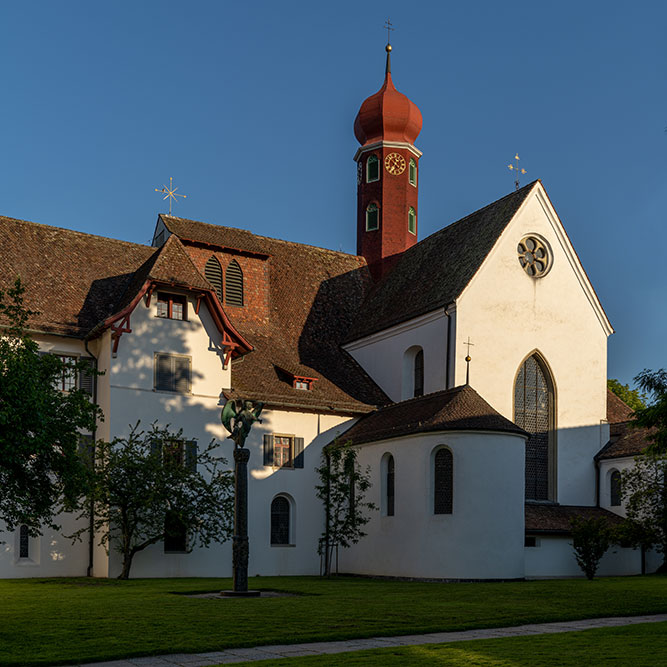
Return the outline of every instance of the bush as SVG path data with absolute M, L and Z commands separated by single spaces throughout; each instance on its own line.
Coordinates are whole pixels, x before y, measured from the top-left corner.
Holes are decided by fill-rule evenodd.
M 576 517 L 571 520 L 572 544 L 577 562 L 589 581 L 593 579 L 597 570 L 599 562 L 612 543 L 612 534 L 611 529 L 607 521 L 601 518 L 591 518 L 585 519 Z

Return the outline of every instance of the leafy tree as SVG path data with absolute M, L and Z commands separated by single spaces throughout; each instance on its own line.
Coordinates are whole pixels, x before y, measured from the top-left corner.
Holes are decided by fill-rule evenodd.
M 616 379 L 608 379 L 607 384 L 608 388 L 634 411 L 645 408 L 646 407 L 647 395 L 641 392 L 637 389 L 631 389 L 628 384 L 623 385 Z
M 325 574 L 330 575 L 333 555 L 339 546 L 345 548 L 356 543 L 367 534 L 362 530 L 370 519 L 368 512 L 377 509 L 375 504 L 364 499 L 371 486 L 370 477 L 370 467 L 362 470 L 357 459 L 357 450 L 348 444 L 335 443 L 326 449 L 321 465 L 315 469 L 320 481 L 315 487 L 318 498 L 324 503 L 326 520 L 325 529 L 319 541 L 318 552 L 325 557 Z
M 627 518 L 625 532 L 626 538 L 637 546 L 646 548 L 655 547 L 663 556 L 663 564 L 659 570 L 663 571 L 667 570 L 667 455 L 657 455 L 649 453 L 635 458 L 634 467 L 622 471 L 621 482 L 622 495 L 625 505 Z
M 123 565 L 119 579 L 128 579 L 133 559 L 137 553 L 158 542 L 183 538 L 183 549 L 190 552 L 195 545 L 208 546 L 212 541 L 223 542 L 232 534 L 233 502 L 233 472 L 223 469 L 227 460 L 213 455 L 215 441 L 202 451 L 197 451 L 195 442 L 184 439 L 182 431 L 172 432 L 155 424 L 147 431 L 140 430 L 137 422 L 126 438 L 116 438 L 110 443 L 98 442 L 94 459 L 89 462 L 89 484 L 86 498 L 81 504 L 81 516 L 89 518 L 92 509 L 94 526 L 100 537 L 100 543 L 108 550 L 110 546 L 121 554 Z M 89 530 L 85 526 L 72 535 L 72 539 L 78 539 Z
M 35 535 L 43 524 L 55 527 L 54 517 L 60 510 L 73 506 L 83 489 L 85 481 L 84 469 L 78 455 L 81 430 L 92 431 L 100 411 L 90 400 L 90 395 L 79 389 L 61 391 L 63 377 L 74 377 L 86 366 L 85 362 L 66 363 L 54 355 L 40 355 L 38 345 L 26 331 L 29 318 L 36 314 L 24 306 L 24 288 L 18 278 L 11 289 L 0 293 L 0 326 L 4 327 L 0 340 L 0 517 L 11 531 L 18 524 L 26 524 Z
M 650 395 L 650 403 L 645 407 L 636 411 L 634 417 L 634 425 L 651 429 L 648 435 L 649 444 L 646 451 L 652 454 L 667 454 L 667 371 L 663 369 L 652 371 L 645 369 L 635 377 L 635 381 L 641 389 Z
M 602 518 L 586 518 L 576 517 L 571 520 L 572 545 L 577 563 L 589 580 L 593 579 L 597 570 L 599 562 L 612 543 L 612 531 L 607 521 Z

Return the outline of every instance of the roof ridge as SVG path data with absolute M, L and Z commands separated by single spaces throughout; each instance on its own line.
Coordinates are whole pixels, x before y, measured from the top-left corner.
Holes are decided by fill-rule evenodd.
M 154 247 L 148 244 L 142 244 L 115 238 L 103 236 L 99 234 L 94 234 L 77 230 L 70 229 L 63 227 L 21 219 L 0 215 L 0 221 L 5 221 L 25 224 L 48 229 L 61 231 L 70 234 L 78 235 L 86 237 L 99 239 L 127 245 L 135 247 L 146 248 L 150 249 L 150 248 Z

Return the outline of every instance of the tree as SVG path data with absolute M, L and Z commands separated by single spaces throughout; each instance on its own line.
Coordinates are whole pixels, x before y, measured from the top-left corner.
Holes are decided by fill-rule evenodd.
M 635 412 L 633 425 L 650 429 L 647 437 L 649 444 L 646 451 L 651 454 L 667 454 L 667 371 L 661 369 L 654 371 L 645 369 L 635 377 L 635 381 L 641 389 L 649 394 L 650 402 L 647 406 Z
M 100 536 L 100 543 L 108 550 L 111 546 L 122 555 L 122 569 L 119 579 L 128 579 L 133 559 L 137 553 L 158 542 L 181 543 L 176 549 L 190 552 L 195 545 L 208 546 L 212 541 L 223 542 L 231 536 L 233 511 L 233 472 L 222 469 L 228 462 L 212 453 L 217 444 L 212 441 L 204 451 L 198 451 L 195 442 L 187 440 L 181 431 L 173 432 L 153 424 L 149 431 L 141 431 L 137 422 L 126 438 L 116 438 L 110 443 L 98 442 L 94 459 L 89 462 L 89 483 L 86 497 L 81 504 L 81 516 L 93 519 L 94 528 Z M 69 537 L 79 539 L 89 528 L 84 527 Z
M 634 411 L 645 408 L 647 399 L 646 394 L 641 392 L 637 389 L 630 389 L 629 384 L 623 385 L 616 379 L 608 379 L 607 384 L 608 388 Z
M 356 543 L 367 534 L 362 530 L 370 519 L 368 512 L 377 509 L 375 504 L 364 499 L 371 486 L 370 477 L 370 467 L 362 470 L 357 459 L 357 450 L 348 444 L 335 443 L 326 449 L 321 465 L 315 469 L 320 481 L 315 487 L 318 498 L 323 502 L 325 510 L 325 529 L 319 541 L 318 551 L 325 559 L 325 574 L 330 575 L 333 555 L 339 546 L 345 548 Z
M 621 482 L 622 497 L 625 503 L 628 527 L 624 531 L 626 536 L 634 545 L 646 548 L 655 547 L 663 556 L 663 564 L 659 570 L 667 570 L 667 455 L 658 455 L 649 453 L 635 458 L 634 467 L 622 471 Z
M 34 535 L 45 525 L 55 527 L 54 516 L 62 509 L 72 507 L 82 491 L 85 481 L 84 469 L 78 455 L 80 430 L 93 431 L 100 411 L 91 401 L 90 395 L 79 389 L 62 391 L 63 379 L 72 379 L 88 365 L 84 362 L 65 362 L 53 355 L 40 355 L 38 345 L 26 331 L 29 318 L 36 314 L 24 306 L 24 288 L 18 278 L 11 289 L 0 291 L 0 325 L 4 326 L 0 341 L 0 517 L 11 531 L 18 524 L 26 524 Z
M 602 518 L 588 518 L 574 517 L 571 521 L 572 545 L 577 563 L 589 580 L 593 579 L 602 557 L 612 543 L 612 531 L 607 521 Z

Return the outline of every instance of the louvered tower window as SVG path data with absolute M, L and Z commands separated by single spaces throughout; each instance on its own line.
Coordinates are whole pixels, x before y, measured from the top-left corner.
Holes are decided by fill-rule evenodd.
M 515 423 L 530 434 L 526 444 L 525 481 L 526 500 L 549 500 L 553 497 L 551 477 L 552 473 L 553 425 L 553 398 L 552 385 L 545 367 L 534 354 L 524 362 L 517 376 L 515 388 Z
M 226 299 L 225 303 L 229 305 L 244 306 L 244 301 L 243 273 L 240 266 L 236 260 L 232 260 L 227 268 L 225 282 Z
M 285 545 L 289 544 L 290 503 L 288 499 L 283 496 L 278 496 L 271 502 L 271 545 Z
M 621 474 L 618 470 L 614 470 L 611 474 L 610 479 L 610 506 L 621 506 Z
M 222 304 L 223 294 L 222 268 L 218 260 L 212 255 L 205 265 L 205 276 L 214 288 Z
M 424 353 L 421 348 L 416 354 L 414 358 L 414 389 L 413 396 L 418 397 L 424 395 Z
M 453 457 L 450 449 L 442 448 L 437 451 L 434 458 L 434 514 L 451 514 L 453 510 Z

